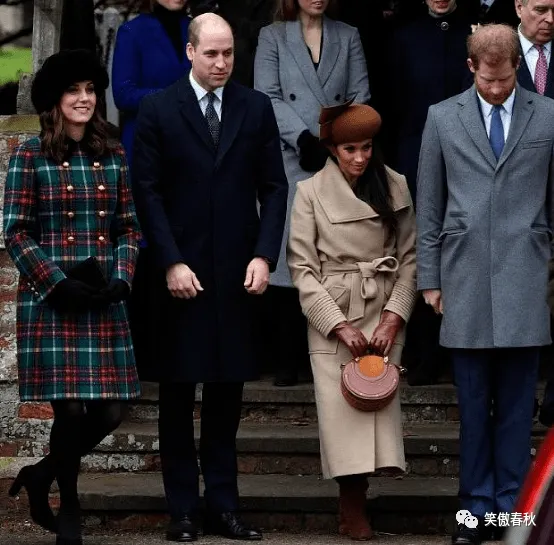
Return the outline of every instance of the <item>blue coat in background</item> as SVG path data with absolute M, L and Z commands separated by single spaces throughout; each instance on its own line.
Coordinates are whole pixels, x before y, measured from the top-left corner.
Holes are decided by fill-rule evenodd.
M 112 83 L 114 100 L 122 115 L 122 130 L 121 139 L 127 155 L 129 164 L 132 164 L 132 149 L 136 117 L 141 100 L 145 96 L 166 88 L 188 73 L 191 67 L 190 62 L 184 52 L 182 62 L 178 57 L 169 37 L 158 18 L 151 14 L 142 14 L 132 20 L 122 25 L 118 31 L 115 47 L 112 74 Z M 188 26 L 190 21 L 189 17 L 183 17 L 182 24 L 183 44 L 187 44 Z

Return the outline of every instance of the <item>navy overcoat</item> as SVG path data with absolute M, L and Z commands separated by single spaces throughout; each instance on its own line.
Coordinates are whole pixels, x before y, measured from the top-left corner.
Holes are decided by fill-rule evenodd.
M 288 186 L 284 171 L 278 129 L 270 100 L 266 95 L 230 81 L 224 89 L 220 142 L 216 149 L 194 92 L 187 76 L 165 90 L 144 98 L 138 115 L 134 147 L 133 186 L 139 219 L 149 246 L 154 253 L 160 272 L 158 284 L 163 310 L 162 338 L 156 368 L 161 379 L 188 382 L 241 381 L 257 379 L 257 367 L 254 354 L 251 307 L 255 296 L 247 294 L 244 283 L 247 265 L 254 256 L 267 257 L 273 270 L 278 259 L 286 213 Z M 194 300 L 177 299 L 171 296 L 165 285 L 165 269 L 178 262 L 184 262 L 195 272 L 204 289 Z

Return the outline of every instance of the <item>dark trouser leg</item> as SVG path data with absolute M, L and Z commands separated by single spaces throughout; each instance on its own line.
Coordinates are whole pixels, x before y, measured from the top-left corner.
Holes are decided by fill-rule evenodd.
M 300 306 L 297 288 L 288 287 L 270 286 L 269 289 L 272 330 L 272 350 L 275 350 L 276 366 L 276 384 L 282 385 L 297 383 L 299 368 L 309 368 L 309 359 L 307 337 L 307 323 Z
M 494 457 L 495 479 L 495 513 L 511 512 L 530 465 L 531 434 L 534 403 L 538 372 L 540 349 L 535 347 L 529 348 L 495 349 L 494 396 Z
M 160 383 L 159 398 L 159 428 L 160 454 L 164 487 L 170 515 L 172 519 L 179 520 L 192 513 L 197 509 L 199 494 L 199 473 L 194 436 L 194 427 L 193 416 L 196 384 L 192 383 Z
M 546 382 L 543 400 L 541 410 L 541 412 L 549 412 L 552 416 L 554 420 L 554 379 L 550 378 Z M 550 422 L 548 425 L 552 425 Z
M 200 461 L 205 484 L 204 496 L 208 510 L 215 514 L 238 510 L 237 462 L 236 449 L 236 436 L 240 421 L 242 401 L 243 383 L 207 383 L 203 385 L 201 419 Z
M 495 491 L 493 456 L 493 431 L 491 419 L 491 403 L 492 399 L 491 382 L 493 370 L 493 350 L 452 349 L 451 353 L 460 414 L 460 463 L 459 494 L 461 509 L 469 510 L 474 516 L 484 517 L 485 513 L 494 511 L 495 506 L 494 489 Z
M 408 370 L 408 383 L 414 385 L 435 384 L 448 356 L 447 351 L 439 345 L 439 338 L 441 323 L 441 317 L 435 314 L 431 306 L 426 304 L 421 294 L 417 299 L 414 309 L 406 330 L 406 341 L 403 360 Z

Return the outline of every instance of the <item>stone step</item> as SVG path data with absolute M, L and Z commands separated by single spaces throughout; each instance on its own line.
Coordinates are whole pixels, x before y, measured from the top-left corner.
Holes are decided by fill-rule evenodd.
M 288 421 L 302 421 L 315 422 L 316 416 L 313 383 L 303 383 L 290 387 L 275 387 L 269 378 L 258 381 L 247 383 L 244 390 L 243 403 L 243 420 L 265 422 Z M 450 384 L 442 384 L 431 386 L 412 387 L 402 380 L 401 387 L 401 399 L 404 420 L 412 422 L 434 422 L 457 421 L 459 418 L 455 388 Z M 130 419 L 137 422 L 157 420 L 158 385 L 154 383 L 143 383 L 143 394 L 141 400 L 130 405 Z M 197 391 L 197 414 L 201 398 L 201 387 Z
M 335 481 L 324 481 L 316 476 L 247 475 L 239 477 L 240 507 L 247 520 L 267 530 L 283 530 L 294 531 L 307 530 L 336 532 L 337 490 Z M 457 490 L 457 480 L 452 478 L 418 479 L 371 478 L 368 496 L 368 505 L 375 529 L 383 532 L 431 534 L 452 532 L 455 513 L 458 509 Z M 96 475 L 86 474 L 81 477 L 79 486 L 82 507 L 92 523 L 108 526 L 115 524 L 119 527 L 126 526 L 138 528 L 161 524 L 165 519 L 164 512 L 166 507 L 160 475 L 155 473 L 137 474 Z
M 318 429 L 316 424 L 301 425 L 243 422 L 238 430 L 237 445 L 239 472 L 245 474 L 320 475 L 320 467 Z M 120 471 L 139 472 L 160 471 L 159 450 L 157 425 L 152 422 L 135 423 L 126 421 L 115 433 L 104 440 L 94 453 L 83 459 L 83 469 L 92 472 Z M 459 456 L 458 423 L 424 424 L 406 423 L 404 427 L 404 437 L 408 476 L 443 476 L 454 477 L 458 476 Z M 542 441 L 546 428 L 538 424 L 534 431 L 533 447 L 537 448 Z M 199 436 L 199 425 L 196 429 L 197 440 Z

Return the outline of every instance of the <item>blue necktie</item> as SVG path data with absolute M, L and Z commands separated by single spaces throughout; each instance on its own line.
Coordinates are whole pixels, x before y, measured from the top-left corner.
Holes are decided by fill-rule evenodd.
M 493 107 L 489 138 L 493 152 L 497 160 L 500 158 L 505 142 L 504 135 L 504 131 L 501 117 L 500 113 L 503 106 L 499 105 Z

